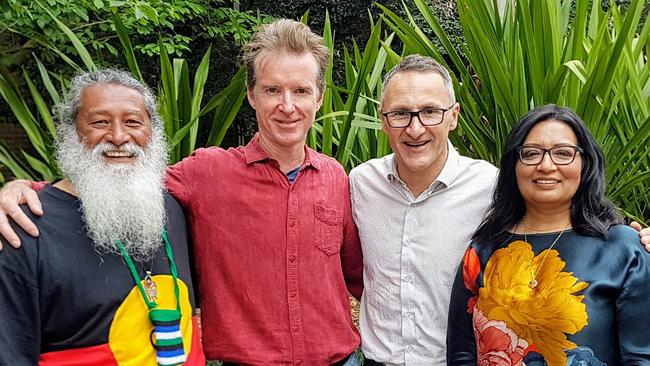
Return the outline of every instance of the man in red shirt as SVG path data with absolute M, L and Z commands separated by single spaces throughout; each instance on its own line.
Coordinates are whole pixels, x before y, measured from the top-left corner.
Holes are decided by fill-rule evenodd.
M 266 365 L 330 365 L 346 359 L 359 345 L 359 336 L 352 322 L 347 291 L 359 298 L 362 290 L 362 257 L 356 229 L 351 216 L 348 179 L 342 167 L 334 160 L 305 147 L 306 135 L 322 102 L 324 85 L 323 75 L 330 54 L 320 38 L 298 21 L 279 20 L 262 28 L 244 49 L 244 59 L 249 71 L 247 78 L 248 100 L 256 112 L 259 132 L 247 146 L 226 150 L 218 148 L 198 149 L 194 154 L 168 169 L 167 187 L 187 211 L 191 224 L 202 312 L 204 348 L 207 357 L 243 364 Z
M 305 147 L 306 136 L 322 103 L 324 86 L 324 72 L 331 53 L 321 39 L 302 23 L 289 20 L 279 20 L 261 28 L 244 48 L 244 59 L 249 71 L 247 79 L 248 100 L 256 112 L 259 132 L 247 146 L 224 150 L 216 147 L 197 150 L 194 154 L 168 169 L 166 186 L 186 210 L 191 226 L 202 313 L 203 346 L 207 358 L 225 360 L 227 364 L 260 365 L 358 365 L 354 352 L 361 340 L 349 312 L 348 291 L 358 299 L 362 291 L 362 256 L 357 233 L 351 214 L 348 180 L 344 169 L 334 160 Z M 29 232 L 31 228 L 19 217 L 11 216 Z M 20 196 L 31 197 L 31 193 L 24 193 Z M 2 233 L 11 241 L 11 234 Z

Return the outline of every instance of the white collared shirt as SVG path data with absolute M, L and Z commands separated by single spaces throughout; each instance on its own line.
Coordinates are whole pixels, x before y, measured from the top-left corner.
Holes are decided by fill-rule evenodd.
M 360 325 L 363 353 L 369 358 L 379 362 L 402 365 L 446 365 L 446 341 L 447 319 L 451 288 L 459 264 L 472 235 L 480 223 L 490 203 L 498 169 L 485 161 L 471 159 L 458 154 L 452 144 L 448 141 L 449 152 L 447 161 L 437 179 L 418 197 L 414 196 L 397 174 L 394 154 L 364 163 L 351 171 L 350 178 L 353 215 L 358 228 L 364 255 L 364 292 L 361 300 Z

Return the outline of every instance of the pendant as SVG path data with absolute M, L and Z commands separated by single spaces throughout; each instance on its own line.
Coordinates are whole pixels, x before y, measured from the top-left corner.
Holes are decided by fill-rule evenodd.
M 529 285 L 528 283 L 529 288 L 533 289 L 537 287 L 538 283 L 538 281 L 537 280 L 533 278 L 529 283 Z
M 146 271 L 146 275 L 144 279 L 144 289 L 147 296 L 151 302 L 156 302 L 157 300 L 157 286 L 151 275 L 151 271 Z

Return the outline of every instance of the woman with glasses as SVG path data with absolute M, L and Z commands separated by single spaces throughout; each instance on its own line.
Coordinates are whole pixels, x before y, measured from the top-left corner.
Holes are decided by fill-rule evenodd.
M 452 291 L 447 340 L 449 365 L 609 365 L 650 365 L 650 317 L 646 314 L 650 306 L 650 256 L 638 243 L 638 234 L 623 223 L 615 208 L 604 196 L 604 164 L 602 151 L 580 118 L 570 110 L 552 104 L 532 110 L 521 119 L 510 134 L 502 159 L 493 202 L 483 223 L 477 230 L 460 266 Z

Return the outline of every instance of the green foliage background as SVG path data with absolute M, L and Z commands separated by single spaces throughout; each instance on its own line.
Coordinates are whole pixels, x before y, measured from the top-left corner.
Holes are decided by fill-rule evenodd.
M 74 53 L 75 49 L 70 43 L 68 38 L 51 19 L 49 12 L 65 23 L 75 34 L 83 44 L 87 46 L 96 60 L 100 61 L 109 55 L 119 57 L 115 43 L 117 39 L 114 26 L 110 21 L 111 14 L 118 14 L 122 19 L 126 29 L 136 41 L 135 50 L 147 56 L 159 55 L 159 38 L 168 53 L 180 57 L 189 52 L 191 42 L 222 40 L 229 37 L 228 41 L 240 42 L 249 38 L 252 27 L 260 22 L 256 13 L 239 11 L 232 8 L 223 0 L 178 0 L 170 1 L 148 0 L 44 0 L 4 0 L 6 3 L 2 12 L 2 23 L 5 30 L 3 40 L 9 42 L 10 47 L 3 47 L 3 64 L 16 64 L 27 59 L 30 51 L 38 49 L 42 60 L 47 63 L 56 60 L 56 54 L 47 46 L 52 46 L 65 53 Z
M 265 11 L 279 17 L 302 17 L 315 31 L 322 33 L 334 57 L 328 69 L 325 102 L 308 137 L 308 145 L 337 159 L 348 170 L 369 159 L 391 152 L 379 120 L 378 109 L 382 75 L 407 54 L 418 53 L 432 56 L 453 70 L 456 95 L 463 108 L 457 131 L 450 137 L 461 153 L 497 164 L 506 136 L 518 118 L 533 107 L 553 102 L 571 107 L 580 114 L 606 151 L 608 193 L 628 216 L 638 219 L 649 217 L 650 143 L 650 25 L 645 20 L 649 6 L 645 0 L 633 0 L 605 8 L 589 0 L 519 0 L 516 7 L 508 5 L 500 15 L 493 0 L 387 1 L 381 4 L 364 1 L 314 0 L 269 2 L 254 0 L 224 6 L 224 13 L 235 14 L 217 26 L 228 41 L 221 45 L 208 30 L 212 20 L 203 13 L 208 4 L 224 5 L 221 1 L 172 1 L 173 10 L 157 1 L 88 1 L 87 14 L 101 13 L 101 4 L 112 18 L 104 18 L 96 26 L 114 32 L 103 36 L 117 52 L 106 46 L 94 46 L 97 34 L 88 35 L 85 26 L 70 28 L 62 23 L 83 24 L 86 19 L 71 7 L 57 15 L 42 6 L 33 12 L 54 20 L 72 14 L 72 20 L 39 22 L 55 29 L 63 37 L 26 36 L 29 30 L 37 33 L 38 21 L 21 32 L 8 28 L 0 37 L 23 37 L 41 47 L 25 66 L 12 64 L 15 53 L 3 51 L 0 61 L 0 90 L 8 107 L 27 131 L 35 151 L 27 151 L 16 157 L 0 146 L 0 161 L 18 176 L 53 177 L 59 173 L 51 160 L 52 120 L 48 107 L 63 96 L 70 72 L 60 69 L 61 59 L 69 70 L 89 69 L 112 63 L 128 67 L 152 86 L 157 84 L 167 131 L 173 146 L 172 162 L 188 155 L 195 147 L 216 144 L 232 146 L 246 141 L 228 141 L 228 133 L 250 136 L 255 132 L 254 116 L 244 101 L 243 69 L 239 68 L 238 49 L 257 23 L 271 19 L 261 15 Z M 179 38 L 177 47 L 166 44 Z M 172 19 L 171 14 L 182 14 L 181 19 Z M 64 0 L 48 0 L 58 6 Z M 182 44 L 189 44 L 190 53 Z
M 110 17 L 114 14 L 119 16 L 132 43 L 135 57 L 141 68 L 144 81 L 153 87 L 160 83 L 159 42 L 163 44 L 170 57 L 183 57 L 192 71 L 198 67 L 208 49 L 213 48 L 209 62 L 212 73 L 205 83 L 204 88 L 207 95 L 215 95 L 230 83 L 231 79 L 239 69 L 239 56 L 241 44 L 249 38 L 252 31 L 259 23 L 271 21 L 272 17 L 256 10 L 237 9 L 231 0 L 175 0 L 171 1 L 151 0 L 2 0 L 0 4 L 0 62 L 13 76 L 23 94 L 29 89 L 21 74 L 25 70 L 31 75 L 38 75 L 37 57 L 48 71 L 69 77 L 79 70 L 65 62 L 61 62 L 61 54 L 71 58 L 73 62 L 80 64 L 76 49 L 68 37 L 52 19 L 49 13 L 61 20 L 74 34 L 86 48 L 94 63 L 100 66 L 128 67 L 122 51 L 122 46 Z M 227 145 L 238 145 L 237 130 L 242 130 L 250 137 L 254 132 L 253 125 L 246 123 L 253 115 L 249 112 L 240 115 L 231 134 L 225 137 Z M 197 136 L 200 145 L 206 145 L 211 130 L 212 120 L 207 116 L 201 118 Z M 13 114 L 8 106 L 0 101 L 0 122 Z M 33 80 L 38 90 L 45 90 L 38 77 Z

